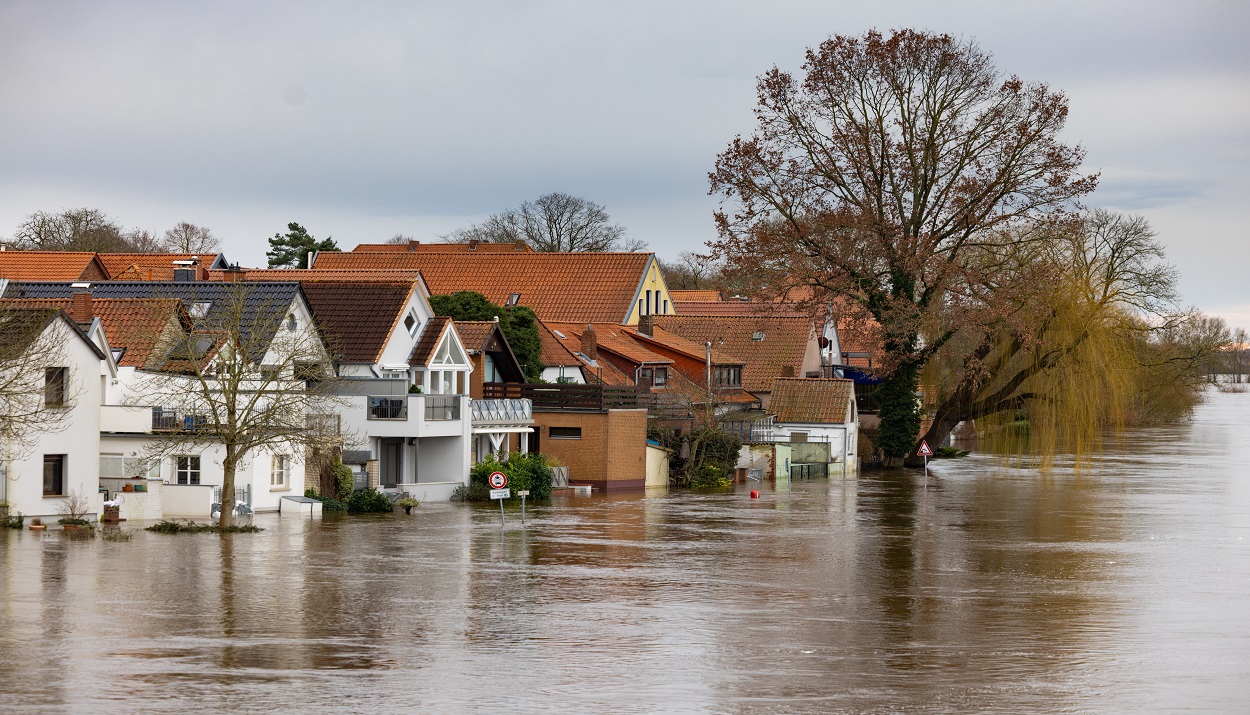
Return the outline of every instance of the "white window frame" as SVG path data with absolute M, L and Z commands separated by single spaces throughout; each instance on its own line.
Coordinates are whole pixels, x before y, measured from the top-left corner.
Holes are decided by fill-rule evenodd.
M 173 460 L 173 468 L 174 484 L 185 485 L 200 485 L 202 481 L 202 461 L 200 455 L 174 455 Z M 183 460 L 187 460 L 184 469 Z
M 274 455 L 271 461 L 270 480 L 270 486 L 271 490 L 283 490 L 290 489 L 291 465 L 291 459 L 290 455 L 282 454 Z

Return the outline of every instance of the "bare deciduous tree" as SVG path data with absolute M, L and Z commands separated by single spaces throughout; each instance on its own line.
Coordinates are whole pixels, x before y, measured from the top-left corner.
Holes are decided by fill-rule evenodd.
M 711 191 L 722 196 L 725 206 L 716 214 L 719 236 L 712 249 L 728 260 L 730 270 L 777 294 L 794 285 L 806 286 L 822 304 L 837 295 L 872 315 L 882 327 L 885 370 L 880 434 L 887 456 L 895 460 L 912 451 L 920 421 L 914 404 L 918 372 L 956 332 L 948 308 L 966 284 L 981 282 L 982 256 L 975 251 L 990 231 L 1026 225 L 1063 212 L 1096 186 L 1096 177 L 1079 175 L 1084 150 L 1059 141 L 1067 114 L 1067 98 L 1045 86 L 1002 74 L 972 41 L 903 29 L 886 38 L 873 30 L 862 37 L 837 36 L 808 51 L 800 78 L 774 67 L 757 82 L 756 132 L 748 138 L 735 138 L 710 173 Z M 980 311 L 966 310 L 952 317 L 976 320 Z
M 71 402 L 80 391 L 79 378 L 67 364 L 64 347 L 66 340 L 71 338 L 69 326 L 59 322 L 55 309 L 17 309 L 0 306 L 0 461 L 25 455 L 38 435 L 58 432 L 66 428 L 68 412 L 61 405 Z M 63 371 L 57 373 L 48 372 L 59 368 Z
M 611 223 L 605 207 L 592 201 L 560 192 L 544 194 L 532 202 L 524 202 L 519 208 L 492 215 L 480 224 L 474 224 L 442 237 L 446 242 L 463 243 L 473 240 L 493 243 L 526 242 L 536 251 L 544 252 L 615 251 L 639 251 L 647 247 L 644 241 L 628 238 L 624 227 Z
M 77 208 L 55 213 L 39 211 L 28 216 L 18 227 L 13 236 L 13 246 L 20 250 L 71 251 L 149 253 L 162 251 L 160 243 L 151 232 L 141 229 L 124 230 L 120 224 L 99 209 Z
M 209 253 L 218 249 L 220 245 L 219 239 L 213 235 L 210 229 L 192 224 L 188 222 L 180 222 L 173 227 L 165 231 L 160 244 L 161 248 L 170 253 Z
M 140 372 L 126 403 L 133 405 L 159 407 L 181 417 L 177 429 L 163 434 L 152 450 L 153 456 L 175 453 L 193 445 L 220 445 L 224 451 L 221 526 L 229 524 L 238 465 L 253 453 L 298 445 L 316 444 L 326 436 L 322 417 L 345 403 L 332 394 L 335 380 L 330 355 L 315 325 L 301 324 L 285 304 L 273 304 L 257 298 L 256 285 L 238 284 L 235 288 L 216 296 L 213 305 L 196 321 L 193 333 L 173 353 L 162 372 Z

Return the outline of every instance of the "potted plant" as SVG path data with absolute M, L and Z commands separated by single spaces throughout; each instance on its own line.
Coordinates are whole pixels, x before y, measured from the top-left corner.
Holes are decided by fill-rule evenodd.
M 31 522 L 28 528 L 34 531 L 41 531 L 46 530 L 47 527 L 43 523 L 41 518 L 37 517 L 32 518 Z
M 395 505 L 403 508 L 406 515 L 407 514 L 411 514 L 412 509 L 420 505 L 420 501 L 406 494 L 396 501 Z

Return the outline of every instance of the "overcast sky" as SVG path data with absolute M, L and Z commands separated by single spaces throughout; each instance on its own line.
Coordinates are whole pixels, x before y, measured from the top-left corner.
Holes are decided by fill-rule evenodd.
M 28 213 L 83 206 L 103 209 L 123 225 L 161 232 L 180 220 L 207 226 L 223 239 L 226 257 L 245 265 L 264 265 L 267 238 L 297 220 L 319 238 L 332 235 L 343 249 L 403 233 L 424 241 L 552 190 L 592 199 L 664 258 L 701 247 L 714 234 L 706 173 L 734 134 L 751 132 L 755 77 L 774 65 L 797 70 L 805 49 L 832 35 L 908 27 L 972 36 L 1008 72 L 1061 89 L 1071 97 L 1067 140 L 1085 145 L 1089 170 L 1102 171 L 1101 186 L 1088 204 L 1142 213 L 1158 231 L 1181 273 L 1185 300 L 1250 329 L 1250 232 L 1243 216 L 1250 191 L 1250 44 L 1250 4 L 1240 0 L 1149 2 L 782 2 L 314 2 L 0 2 L 0 236 L 8 236 Z

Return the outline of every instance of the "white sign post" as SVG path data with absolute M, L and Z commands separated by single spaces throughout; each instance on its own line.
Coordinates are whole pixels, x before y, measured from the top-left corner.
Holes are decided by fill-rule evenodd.
M 927 444 L 928 441 L 922 440 L 920 447 L 917 452 L 917 456 L 922 456 L 924 460 L 925 475 L 927 479 L 927 461 L 929 456 L 932 456 L 933 452 Z
M 505 524 L 503 500 L 510 498 L 510 490 L 506 488 L 507 482 L 507 477 L 504 473 L 496 471 L 490 474 L 488 478 L 489 484 L 492 488 L 490 492 L 490 498 L 499 500 L 501 519 L 501 529 Z
M 522 518 L 521 518 L 523 525 L 525 522 L 525 518 L 526 498 L 529 494 L 529 490 L 518 490 L 517 494 L 521 498 L 522 504 Z

